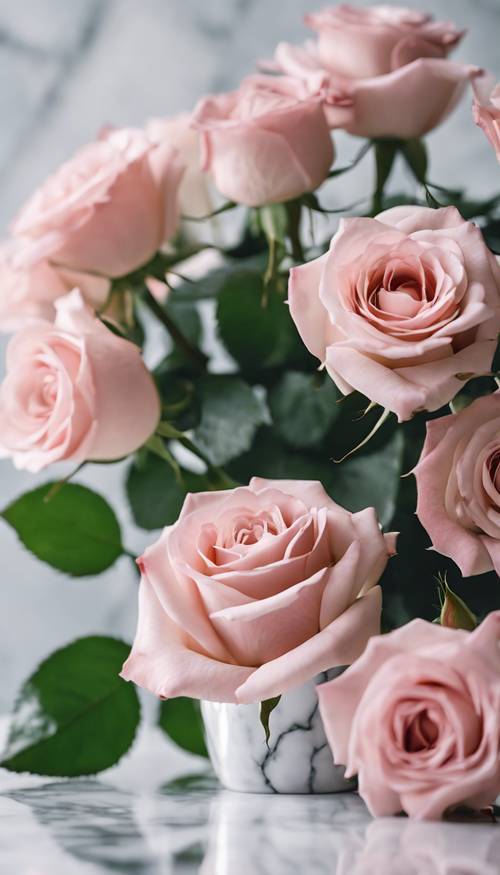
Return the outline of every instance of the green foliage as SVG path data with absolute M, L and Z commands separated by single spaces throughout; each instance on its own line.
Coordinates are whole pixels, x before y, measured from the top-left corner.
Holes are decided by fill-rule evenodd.
M 162 730 L 180 747 L 194 754 L 206 757 L 208 756 L 204 740 L 203 727 L 198 701 L 185 697 L 178 697 L 161 702 L 158 723 Z
M 217 314 L 219 334 L 225 346 L 240 367 L 243 374 L 249 379 L 261 379 L 266 371 L 288 365 L 312 370 L 317 367 L 317 361 L 311 357 L 303 345 L 290 315 L 289 309 L 285 301 L 286 295 L 285 288 L 282 294 L 273 289 L 268 295 L 264 294 L 262 274 L 256 271 L 243 270 L 230 275 L 221 288 L 218 300 Z
M 135 688 L 121 679 L 119 673 L 130 648 L 126 643 L 109 637 L 94 636 L 79 639 L 49 656 L 23 685 L 17 699 L 6 745 L 0 764 L 4 768 L 17 772 L 29 772 L 42 775 L 71 777 L 97 773 L 115 764 L 132 745 L 140 717 L 139 702 Z
M 128 471 L 126 483 L 127 495 L 135 523 L 142 528 L 148 530 L 160 529 L 175 522 L 178 516 L 187 491 L 181 475 L 176 475 L 172 466 L 158 456 L 144 450 L 137 454 Z
M 413 173 L 415 177 L 420 183 L 425 185 L 427 179 L 428 161 L 427 149 L 424 142 L 419 139 L 410 139 L 401 142 L 401 151 L 404 158 Z
M 117 558 L 123 554 L 120 527 L 113 510 L 101 496 L 86 487 L 68 482 L 59 488 L 53 483 L 48 483 L 19 497 L 2 512 L 3 518 L 14 528 L 25 547 L 41 560 L 59 570 L 75 576 L 99 574 L 113 564 Z
M 340 412 L 340 408 L 337 403 L 338 393 L 332 381 L 323 375 L 291 371 L 285 373 L 270 390 L 268 402 L 276 432 L 284 441 L 293 447 L 304 448 L 315 446 L 324 438 Z
M 373 505 L 378 512 L 381 523 L 385 526 L 390 522 L 394 514 L 399 490 L 402 461 L 402 437 L 396 432 L 388 442 L 376 449 L 368 447 L 371 452 L 354 454 L 352 458 L 336 465 L 328 455 L 309 454 L 293 451 L 280 441 L 271 429 L 260 429 L 250 450 L 228 466 L 229 474 L 244 484 L 254 475 L 272 479 L 312 479 L 321 481 L 325 489 L 335 501 L 354 512 Z
M 212 465 L 222 465 L 249 449 L 258 426 L 266 422 L 268 415 L 265 404 L 257 396 L 250 386 L 238 377 L 225 375 L 221 376 L 211 375 L 201 379 L 197 386 L 200 409 L 200 421 L 194 432 L 193 442 L 205 455 Z

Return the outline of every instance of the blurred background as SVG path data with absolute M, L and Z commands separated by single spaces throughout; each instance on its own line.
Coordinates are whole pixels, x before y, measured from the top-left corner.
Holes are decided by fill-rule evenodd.
M 302 23 L 303 14 L 322 5 L 309 0 L 142 0 L 0 0 L 0 190 L 0 223 L 2 235 L 19 206 L 38 184 L 80 145 L 94 138 L 101 124 L 140 125 L 153 116 L 167 116 L 190 108 L 204 93 L 230 89 L 261 59 L 271 57 L 277 41 L 301 42 L 308 34 Z M 21 547 L 14 532 L 0 521 L 0 713 L 9 708 L 20 683 L 52 649 L 80 635 L 104 632 L 131 640 L 135 626 L 137 580 L 129 560 L 122 559 L 99 578 L 71 579 L 38 562 Z M 500 190 L 500 171 L 493 151 L 472 121 L 469 95 L 450 119 L 427 139 L 431 155 L 430 180 L 448 187 L 464 186 L 477 196 L 486 196 Z M 487 68 L 500 80 L 500 4 L 499 0 L 405 0 L 404 5 L 431 10 L 437 18 L 451 19 L 469 32 L 453 58 Z M 123 491 L 124 465 L 88 466 L 78 478 L 109 498 L 124 528 L 124 546 L 137 553 L 156 536 L 136 530 L 129 519 Z M 358 172 L 333 180 L 327 193 L 328 203 L 340 206 L 371 190 L 370 162 L 367 158 Z M 0 462 L 0 506 L 51 477 L 47 473 L 38 477 L 15 471 L 9 462 Z M 348 159 L 360 145 L 350 137 L 336 137 L 340 160 Z M 0 337 L 0 372 L 1 376 L 6 339 Z

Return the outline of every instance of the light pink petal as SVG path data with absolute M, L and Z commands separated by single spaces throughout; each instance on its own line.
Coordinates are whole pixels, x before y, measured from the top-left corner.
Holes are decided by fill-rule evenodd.
M 313 637 L 290 652 L 256 669 L 254 673 L 237 691 L 237 701 L 243 703 L 260 701 L 279 695 L 309 680 L 316 675 L 333 667 L 352 663 L 362 652 L 368 639 L 380 630 L 381 591 L 379 587 L 375 587 L 366 595 L 359 599 L 336 620 Z
M 405 139 L 421 137 L 441 123 L 453 110 L 463 95 L 468 83 L 478 74 L 478 68 L 453 63 L 447 60 L 426 58 L 420 58 L 385 75 L 362 79 L 353 83 L 353 98 L 352 119 L 347 122 L 345 129 L 352 134 L 365 137 L 397 137 Z
M 261 665 L 288 653 L 315 635 L 319 629 L 319 614 L 321 599 L 326 581 L 326 570 L 323 569 L 310 578 L 271 597 L 221 609 L 211 614 L 210 618 L 219 635 L 237 662 L 244 665 Z
M 328 253 L 299 267 L 291 268 L 288 290 L 288 297 L 290 312 L 304 343 L 311 353 L 324 362 L 329 333 L 329 318 L 328 313 L 319 296 L 319 290 L 322 273 L 328 257 Z
M 196 651 L 185 634 L 165 613 L 149 580 L 143 576 L 139 591 L 139 617 L 137 631 L 131 653 L 122 669 L 121 676 L 126 680 L 133 681 L 158 696 L 165 698 L 181 696 L 227 702 L 236 702 L 235 691 L 253 672 L 252 668 L 238 666 L 213 659 Z
M 343 674 L 328 682 L 317 687 L 321 713 L 330 745 L 336 762 L 347 764 L 349 756 L 349 744 L 352 725 L 360 702 L 373 677 L 385 663 L 401 653 L 413 652 L 434 645 L 455 644 L 461 640 L 465 642 L 468 633 L 463 633 L 433 624 L 417 618 L 403 627 L 383 636 L 378 635 L 369 640 L 365 650 L 354 663 Z
M 181 568 L 170 566 L 169 545 L 171 529 L 167 528 L 156 542 L 145 551 L 140 561 L 142 571 L 154 591 L 163 611 L 187 634 L 198 643 L 198 649 L 203 650 L 222 661 L 231 661 L 229 653 L 217 635 L 209 619 L 196 584 L 190 575 L 183 575 Z
M 263 478 L 253 476 L 250 481 L 249 488 L 258 494 L 263 490 L 270 488 L 277 489 L 288 495 L 290 495 L 301 500 L 308 508 L 335 507 L 339 506 L 332 500 L 319 481 L 298 480 L 270 480 Z
M 410 419 L 416 412 L 427 409 L 428 390 L 406 380 L 400 371 L 392 370 L 352 349 L 332 345 L 327 352 L 327 369 L 335 383 L 337 373 L 344 383 L 366 395 L 371 400 L 396 413 L 400 422 Z

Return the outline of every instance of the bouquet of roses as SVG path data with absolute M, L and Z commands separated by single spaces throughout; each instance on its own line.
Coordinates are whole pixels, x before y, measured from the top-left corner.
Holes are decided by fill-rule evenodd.
M 196 700 L 201 700 L 209 754 L 224 784 L 241 789 L 330 790 L 351 786 L 354 776 L 371 811 L 434 818 L 459 805 L 482 808 L 500 793 L 500 494 L 500 400 L 495 362 L 500 320 L 500 193 L 482 202 L 429 181 L 425 135 L 446 118 L 466 92 L 473 97 L 473 117 L 500 156 L 500 95 L 483 70 L 447 58 L 465 34 L 427 14 L 383 5 L 359 9 L 342 4 L 305 17 L 317 38 L 300 47 L 285 43 L 233 92 L 205 97 L 189 115 L 151 121 L 142 129 L 105 129 L 43 184 L 18 214 L 0 254 L 0 327 L 12 332 L 0 397 L 0 454 L 33 474 L 55 466 L 55 476 L 1 510 L 3 518 L 38 559 L 69 575 L 96 575 L 127 554 L 116 514 L 104 498 L 83 485 L 86 466 L 124 462 L 127 499 L 136 525 L 159 534 L 137 563 L 140 573 L 138 626 L 134 644 L 101 635 L 81 638 L 49 656 L 20 689 L 0 766 L 52 776 L 94 774 L 114 764 L 133 743 L 140 716 L 135 682 L 162 699 L 158 723 L 175 742 L 197 754 L 206 753 Z M 368 196 L 350 207 L 334 203 L 336 179 L 374 157 L 374 182 Z M 362 139 L 349 165 L 336 166 L 333 130 Z M 388 195 L 386 186 L 397 163 L 408 170 L 408 191 Z M 162 328 L 165 342 L 148 343 Z

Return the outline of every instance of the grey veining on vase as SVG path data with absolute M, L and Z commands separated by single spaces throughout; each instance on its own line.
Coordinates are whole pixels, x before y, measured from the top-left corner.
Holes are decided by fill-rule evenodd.
M 204 701 L 201 705 L 207 744 L 213 766 L 223 786 L 231 790 L 253 793 L 290 793 L 307 794 L 341 792 L 353 788 L 354 782 L 344 779 L 344 767 L 335 765 L 326 738 L 319 710 L 315 685 L 337 676 L 341 668 L 318 676 L 306 684 L 284 694 L 269 718 L 270 739 L 266 745 L 264 729 L 259 718 L 260 704 L 239 705 Z
M 37 184 L 80 145 L 92 139 L 103 123 L 142 124 L 145 119 L 189 109 L 203 93 L 234 87 L 244 74 L 251 71 L 256 58 L 269 57 L 279 40 L 300 41 L 308 34 L 301 21 L 305 12 L 325 5 L 322 0 L 135 0 L 3 0 L 0 4 L 0 110 L 3 124 L 0 133 L 0 226 L 4 232 L 13 214 Z M 4 564 L 0 592 L 0 663 L 3 673 L 0 695 L 0 712 L 10 707 L 20 682 L 47 653 L 77 636 L 94 632 L 109 633 L 131 640 L 135 622 L 135 578 L 125 558 L 98 579 L 73 580 L 67 587 L 56 572 L 40 563 L 20 547 L 14 533 L 5 525 L 0 526 L 0 553 Z M 468 182 L 478 196 L 496 191 L 500 185 L 499 167 L 481 132 L 471 123 L 470 100 L 466 99 L 451 119 L 429 137 L 432 181 L 451 187 Z M 404 0 L 404 5 L 431 9 L 436 17 L 451 18 L 470 31 L 454 58 L 488 67 L 500 79 L 498 44 L 500 2 L 494 0 Z M 108 496 L 119 516 L 128 549 L 140 551 L 152 538 L 134 527 L 123 497 L 124 466 L 87 466 L 78 479 Z M 371 162 L 367 159 L 355 174 L 337 178 L 321 197 L 334 208 L 351 202 L 370 189 Z M 45 473 L 37 476 L 15 471 L 9 462 L 1 461 L 2 508 L 12 498 L 48 479 Z M 339 162 L 345 163 L 358 147 L 351 137 L 336 136 Z

